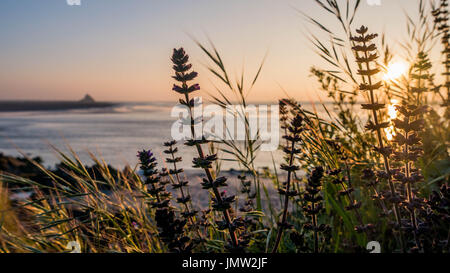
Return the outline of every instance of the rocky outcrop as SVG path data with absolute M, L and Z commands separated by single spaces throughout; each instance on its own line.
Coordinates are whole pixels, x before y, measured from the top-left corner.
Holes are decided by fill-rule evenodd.
M 96 102 L 91 95 L 87 94 L 86 94 L 84 98 L 78 102 L 86 104 L 92 103 L 95 103 Z

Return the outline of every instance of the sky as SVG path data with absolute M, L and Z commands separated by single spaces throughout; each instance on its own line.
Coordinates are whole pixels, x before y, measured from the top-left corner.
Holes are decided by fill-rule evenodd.
M 217 46 L 231 75 L 239 77 L 243 69 L 249 81 L 266 54 L 267 58 L 258 82 L 252 90 L 251 99 L 262 101 L 277 99 L 287 95 L 302 100 L 317 100 L 317 85 L 309 76 L 309 70 L 312 65 L 327 66 L 314 52 L 306 36 L 307 32 L 316 33 L 317 29 L 303 18 L 297 10 L 319 19 L 332 28 L 337 26 L 335 19 L 330 16 L 312 0 L 81 0 L 81 6 L 69 6 L 65 0 L 0 0 L 0 100 L 32 99 L 47 100 L 78 100 L 88 93 L 99 101 L 164 101 L 173 100 L 178 96 L 171 91 L 172 86 L 170 56 L 174 47 L 183 47 L 190 54 L 194 69 L 200 73 L 199 80 L 204 94 L 215 92 L 216 80 L 205 66 L 209 64 L 208 59 L 195 44 L 192 37 L 207 45 L 209 38 Z M 405 11 L 412 14 L 417 10 L 418 0 L 381 0 L 381 6 L 368 5 L 372 0 L 363 0 L 354 26 L 367 25 L 374 31 L 386 31 L 388 39 L 397 40 L 405 35 Z

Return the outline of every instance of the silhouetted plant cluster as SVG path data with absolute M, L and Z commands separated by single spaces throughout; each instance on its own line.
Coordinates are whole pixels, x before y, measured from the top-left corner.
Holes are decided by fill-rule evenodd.
M 287 172 L 287 177 L 286 182 L 284 182 L 278 190 L 280 195 L 284 196 L 284 205 L 282 214 L 282 218 L 278 224 L 278 231 L 274 247 L 272 252 L 274 253 L 277 252 L 280 241 L 284 230 L 293 227 L 287 221 L 288 212 L 289 206 L 289 199 L 298 195 L 298 191 L 293 188 L 292 183 L 293 177 L 295 172 L 301 168 L 295 162 L 295 155 L 299 154 L 303 151 L 298 147 L 302 139 L 301 134 L 304 129 L 304 120 L 301 114 L 297 113 L 292 119 L 286 127 L 287 133 L 282 137 L 287 140 L 287 145 L 283 147 L 283 151 L 286 155 L 287 159 L 287 164 L 282 164 L 280 168 Z M 283 107 L 281 111 L 284 111 Z
M 201 146 L 209 142 L 204 137 L 195 135 L 195 122 L 192 110 L 195 104 L 195 100 L 190 98 L 189 94 L 200 89 L 200 85 L 196 84 L 189 85 L 189 82 L 193 80 L 198 76 L 197 72 L 191 71 L 192 65 L 188 63 L 189 57 L 185 52 L 183 48 L 178 49 L 174 49 L 172 58 L 173 66 L 175 73 L 174 79 L 182 85 L 174 85 L 173 90 L 184 95 L 184 100 L 180 98 L 180 103 L 188 107 L 190 114 L 191 139 L 186 141 L 186 146 L 194 146 L 198 153 L 198 157 L 193 159 L 193 167 L 203 169 L 206 175 L 202 184 L 203 189 L 212 190 L 214 197 L 211 198 L 213 210 L 223 213 L 223 220 L 215 222 L 220 230 L 224 230 L 228 229 L 231 242 L 229 247 L 237 250 L 241 248 L 240 243 L 236 234 L 236 230 L 240 224 L 240 221 L 233 220 L 230 215 L 231 205 L 235 200 L 235 196 L 228 196 L 225 191 L 220 192 L 220 188 L 227 186 L 226 182 L 227 178 L 223 177 L 214 178 L 211 171 L 212 163 L 217 160 L 217 154 L 205 155 Z
M 150 150 L 142 150 L 138 155 L 141 166 L 140 167 L 145 178 L 144 182 L 147 187 L 148 193 L 157 200 L 150 201 L 150 206 L 155 209 L 155 220 L 160 231 L 159 236 L 161 237 L 162 241 L 166 243 L 169 250 L 175 252 L 190 252 L 194 246 L 190 238 L 184 235 L 184 229 L 187 223 L 186 219 L 177 219 L 174 209 L 170 204 L 171 198 L 171 194 L 165 190 L 166 185 L 171 182 L 167 181 L 168 172 L 164 168 L 160 174 L 156 168 L 157 164 L 156 159 Z
M 362 82 L 359 87 L 360 91 L 364 92 L 368 92 L 369 104 L 362 104 L 362 109 L 370 110 L 372 119 L 366 124 L 366 129 L 376 134 L 378 141 L 378 146 L 373 147 L 376 152 L 381 155 L 383 159 L 384 171 L 379 171 L 378 176 L 384 178 L 388 181 L 389 191 L 382 192 L 384 199 L 393 204 L 393 211 L 397 224 L 397 228 L 401 228 L 401 217 L 399 209 L 399 205 L 401 198 L 397 192 L 392 179 L 391 165 L 389 158 L 392 153 L 392 148 L 384 143 L 382 131 L 389 127 L 390 123 L 381 121 L 379 111 L 385 108 L 385 104 L 377 102 L 375 92 L 383 85 L 382 81 L 376 81 L 374 78 L 380 71 L 376 63 L 378 57 L 377 48 L 373 41 L 378 35 L 368 33 L 368 28 L 363 26 L 355 31 L 360 35 L 350 37 L 356 44 L 352 49 L 354 49 L 356 61 L 359 65 L 358 74 L 361 76 Z M 402 235 L 400 231 L 400 239 L 403 245 Z

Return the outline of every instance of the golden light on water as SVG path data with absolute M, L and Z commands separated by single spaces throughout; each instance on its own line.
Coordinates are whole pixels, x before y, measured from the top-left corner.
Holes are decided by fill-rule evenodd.
M 408 70 L 408 66 L 405 62 L 401 61 L 396 61 L 398 62 L 393 62 L 388 65 L 386 69 L 386 71 L 383 77 L 384 80 L 387 81 L 391 80 L 389 81 L 395 80 L 406 74 L 407 70 Z
M 393 121 L 392 120 L 397 118 L 397 111 L 395 107 L 399 102 L 398 100 L 394 99 L 393 98 L 390 102 L 389 106 L 388 104 L 388 109 L 389 121 Z M 396 135 L 393 124 L 389 127 L 384 129 L 386 135 L 388 140 L 391 141 L 395 135 L 395 133 Z

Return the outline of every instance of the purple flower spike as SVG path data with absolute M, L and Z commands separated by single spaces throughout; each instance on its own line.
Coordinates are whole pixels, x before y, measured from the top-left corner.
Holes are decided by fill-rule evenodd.
M 149 150 L 142 150 L 144 151 L 139 151 L 137 155 L 137 157 L 141 159 L 141 161 L 147 161 L 144 159 L 148 159 L 147 160 L 153 157 L 153 153 Z

